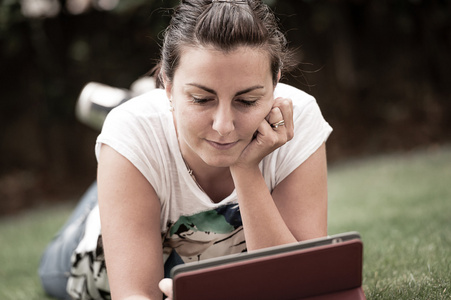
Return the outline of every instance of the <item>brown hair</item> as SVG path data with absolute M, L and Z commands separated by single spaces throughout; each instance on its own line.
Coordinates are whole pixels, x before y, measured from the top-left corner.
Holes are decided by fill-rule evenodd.
M 225 52 L 232 51 L 240 46 L 246 46 L 267 51 L 271 59 L 271 69 L 274 85 L 277 81 L 278 73 L 294 66 L 287 44 L 286 38 L 279 29 L 276 18 L 268 6 L 260 0 L 224 0 L 220 1 L 210 0 L 182 0 L 179 6 L 175 8 L 171 21 L 164 34 L 164 39 L 161 51 L 160 64 L 154 69 L 160 80 L 163 72 L 167 80 L 172 81 L 175 71 L 178 66 L 182 47 L 187 46 L 201 47 L 209 46 Z

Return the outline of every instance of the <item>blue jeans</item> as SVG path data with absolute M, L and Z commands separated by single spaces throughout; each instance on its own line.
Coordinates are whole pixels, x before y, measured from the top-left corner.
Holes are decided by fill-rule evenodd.
M 71 299 L 66 291 L 67 282 L 70 272 L 71 264 L 70 260 L 71 256 L 81 240 L 83 236 L 85 227 L 86 220 L 90 212 L 97 203 L 97 184 L 93 183 L 82 197 L 79 203 L 66 223 L 53 239 L 44 252 L 41 260 L 38 272 L 44 289 L 48 295 L 60 299 Z

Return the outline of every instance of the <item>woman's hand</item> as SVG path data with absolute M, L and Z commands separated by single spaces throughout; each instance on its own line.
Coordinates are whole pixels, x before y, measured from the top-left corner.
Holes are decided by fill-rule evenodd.
M 249 144 L 243 151 L 234 166 L 239 167 L 248 167 L 257 166 L 263 158 L 293 138 L 294 134 L 293 113 L 293 105 L 291 99 L 285 98 L 276 98 L 273 107 L 265 119 L 261 123 L 256 131 L 255 136 Z M 283 121 L 283 124 L 272 126 Z
M 172 300 L 173 294 L 173 283 L 172 279 L 168 278 L 163 278 L 159 283 L 159 287 L 162 292 L 167 296 L 166 300 Z

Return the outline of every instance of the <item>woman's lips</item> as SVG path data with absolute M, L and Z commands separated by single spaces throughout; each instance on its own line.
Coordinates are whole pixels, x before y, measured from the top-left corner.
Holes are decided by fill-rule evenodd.
M 238 141 L 226 143 L 221 142 L 217 142 L 208 140 L 206 140 L 211 146 L 219 150 L 226 150 L 230 149 L 236 145 Z

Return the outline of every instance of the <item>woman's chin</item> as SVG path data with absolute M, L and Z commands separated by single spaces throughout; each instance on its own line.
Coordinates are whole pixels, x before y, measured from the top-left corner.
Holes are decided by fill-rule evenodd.
M 233 165 L 237 161 L 238 157 L 217 157 L 217 156 L 213 158 L 203 159 L 206 164 L 212 167 L 223 168 L 227 168 Z

